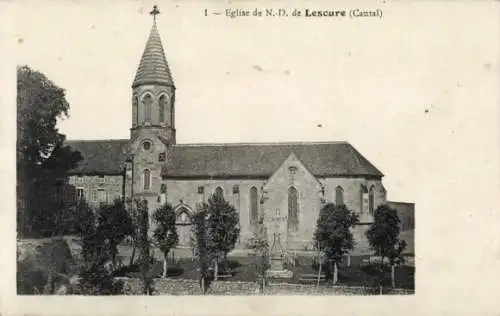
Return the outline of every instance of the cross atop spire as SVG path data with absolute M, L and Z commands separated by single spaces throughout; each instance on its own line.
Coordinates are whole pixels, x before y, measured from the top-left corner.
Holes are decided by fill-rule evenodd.
M 151 84 L 157 84 L 169 86 L 174 86 L 171 74 L 166 59 L 160 36 L 157 28 L 156 21 L 154 21 L 142 56 L 133 82 L 132 89 L 140 85 Z M 155 18 L 160 12 L 157 5 L 154 5 L 150 14 Z
M 153 9 L 150 13 L 150 15 L 152 15 L 154 19 L 155 22 L 156 18 L 156 15 L 160 14 L 160 12 L 157 5 L 155 5 L 154 4 Z

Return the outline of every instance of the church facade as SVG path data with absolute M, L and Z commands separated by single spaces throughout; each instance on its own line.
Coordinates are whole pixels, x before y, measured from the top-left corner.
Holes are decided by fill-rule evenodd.
M 277 216 L 282 219 L 282 232 L 281 241 L 286 248 L 293 250 L 312 250 L 312 240 L 320 208 L 324 202 L 343 203 L 360 216 L 360 224 L 353 229 L 358 251 L 366 251 L 368 247 L 364 233 L 373 219 L 373 212 L 379 204 L 386 203 L 386 191 L 382 183 L 383 174 L 348 142 L 253 143 L 219 144 L 180 144 L 176 143 L 175 104 L 175 87 L 155 20 L 152 27 L 131 88 L 131 105 L 132 119 L 129 139 L 95 140 L 71 140 L 66 143 L 82 154 L 83 160 L 70 172 L 69 183 L 76 199 L 84 198 L 91 204 L 110 202 L 117 198 L 128 199 L 147 199 L 150 213 L 164 203 L 169 202 L 176 211 L 180 246 L 190 247 L 191 219 L 198 203 L 205 201 L 215 192 L 222 194 L 239 211 L 241 234 L 237 247 L 245 247 L 246 242 L 259 229 L 259 225 L 266 225 L 271 231 Z

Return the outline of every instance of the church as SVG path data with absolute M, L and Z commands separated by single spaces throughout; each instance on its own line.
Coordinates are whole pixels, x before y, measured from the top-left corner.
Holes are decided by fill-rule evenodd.
M 198 203 L 205 201 L 216 192 L 222 194 L 238 211 L 241 232 L 237 247 L 244 248 L 249 238 L 264 224 L 272 230 L 277 221 L 281 226 L 281 242 L 288 250 L 311 250 L 314 231 L 321 206 L 324 202 L 343 203 L 350 209 L 359 214 L 360 222 L 353 230 L 357 249 L 361 251 L 369 249 L 364 233 L 373 219 L 373 213 L 377 206 L 386 202 L 386 191 L 382 183 L 383 174 L 347 141 L 321 142 L 273 143 L 177 144 L 176 139 L 177 128 L 175 110 L 176 88 L 165 54 L 157 24 L 154 20 L 131 87 L 131 108 L 132 118 L 129 139 L 94 140 L 68 140 L 67 144 L 82 154 L 83 158 L 75 169 L 70 171 L 69 182 L 76 199 L 84 198 L 92 205 L 112 202 L 115 198 L 130 199 L 147 199 L 150 213 L 167 201 L 175 208 L 180 247 L 189 247 L 191 238 L 191 217 Z M 151 15 L 159 13 L 155 7 Z

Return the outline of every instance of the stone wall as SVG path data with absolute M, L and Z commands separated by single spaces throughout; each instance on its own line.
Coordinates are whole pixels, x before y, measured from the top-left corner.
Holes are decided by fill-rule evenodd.
M 203 295 L 198 280 L 178 279 L 155 279 L 154 284 L 155 294 L 182 295 Z M 239 282 L 217 281 L 213 281 L 210 286 L 206 294 L 209 295 L 249 295 L 258 293 L 259 284 L 252 282 Z M 124 282 L 127 295 L 142 295 L 142 282 L 138 279 L 121 278 Z
M 415 228 L 415 204 L 413 203 L 399 202 L 387 201 L 388 206 L 396 210 L 399 218 L 401 222 L 401 231 L 411 230 Z
M 68 180 L 69 187 L 66 189 L 70 191 L 66 195 L 66 199 L 77 198 L 77 189 L 83 189 L 83 194 L 85 199 L 90 205 L 97 206 L 101 201 L 98 199 L 103 198 L 102 202 L 111 203 L 114 199 L 122 197 L 123 191 L 123 175 L 71 175 Z M 100 193 L 101 189 L 104 193 Z
M 258 189 L 259 199 L 261 195 L 261 189 L 264 184 L 264 180 L 254 179 L 239 180 L 237 179 L 222 180 L 214 179 L 207 179 L 203 180 L 165 180 L 164 182 L 167 186 L 167 201 L 173 205 L 176 209 L 183 206 L 192 212 L 196 211 L 196 205 L 202 201 L 207 201 L 210 195 L 214 193 L 215 189 L 220 186 L 223 190 L 225 199 L 233 205 L 240 214 L 240 224 L 241 232 L 240 239 L 237 245 L 238 248 L 243 248 L 249 238 L 253 237 L 253 232 L 250 223 L 250 189 L 254 186 Z M 233 187 L 238 186 L 239 194 L 233 194 Z M 198 194 L 198 187 L 203 187 L 204 193 Z
M 264 203 L 264 207 L 268 213 L 265 218 L 266 222 L 270 224 L 268 238 L 271 239 L 274 228 L 271 220 L 278 210 L 280 215 L 290 218 L 288 202 L 288 196 L 290 188 L 295 188 L 298 194 L 298 224 L 296 229 L 288 229 L 288 225 L 286 221 L 282 224 L 282 243 L 288 247 L 288 249 L 299 250 L 311 249 L 313 236 L 321 204 L 319 193 L 321 188 L 321 183 L 310 172 L 293 153 L 285 161 L 277 171 L 273 175 L 265 186 L 268 196 L 268 200 Z M 271 245 L 274 242 L 269 240 Z
M 327 287 L 323 286 L 318 288 L 314 285 L 281 283 L 279 284 L 269 284 L 265 289 L 263 293 L 260 292 L 258 283 L 252 282 L 213 281 L 205 295 L 358 295 L 377 294 L 377 290 L 362 287 L 340 286 Z M 156 279 L 154 283 L 155 295 L 202 295 L 198 280 L 172 279 Z M 137 279 L 121 278 L 124 282 L 126 291 L 125 295 L 142 295 L 142 290 L 141 280 Z M 403 295 L 414 294 L 414 290 L 392 289 L 387 294 L 398 294 Z
M 225 198 L 236 207 L 240 214 L 240 220 L 241 236 L 236 248 L 243 248 L 253 235 L 253 230 L 250 224 L 250 190 L 254 185 L 258 190 L 260 199 L 263 191 L 267 192 L 267 199 L 263 205 L 259 205 L 259 211 L 268 218 L 279 208 L 281 216 L 288 215 L 288 188 L 293 185 L 299 193 L 299 221 L 298 230 L 294 232 L 288 231 L 286 222 L 284 223 L 285 235 L 282 240 L 291 250 L 312 250 L 312 241 L 317 219 L 321 205 L 319 196 L 320 186 L 324 185 L 326 202 L 335 202 L 335 190 L 337 186 L 342 186 L 344 193 L 344 202 L 352 210 L 360 215 L 360 220 L 365 224 L 373 221 L 372 216 L 366 212 L 362 212 L 361 199 L 361 186 L 365 184 L 366 188 L 374 187 L 374 208 L 385 202 L 385 190 L 380 180 L 369 180 L 362 178 L 327 178 L 317 179 L 292 155 L 269 180 L 256 179 L 230 179 L 178 180 L 168 179 L 163 181 L 167 187 L 167 201 L 177 209 L 183 206 L 191 212 L 195 212 L 197 204 L 208 199 L 218 186 L 223 189 Z M 368 244 L 364 234 L 368 226 L 363 225 L 353 229 L 358 252 L 367 253 Z M 296 172 L 292 176 L 289 171 L 290 166 L 296 166 Z M 234 194 L 232 189 L 237 186 L 240 193 Z M 198 193 L 198 187 L 203 187 L 204 194 Z

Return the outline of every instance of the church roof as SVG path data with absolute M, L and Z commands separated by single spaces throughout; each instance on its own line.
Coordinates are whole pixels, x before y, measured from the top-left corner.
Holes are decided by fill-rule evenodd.
M 80 152 L 83 158 L 79 163 L 76 168 L 70 171 L 70 174 L 122 174 L 125 160 L 125 146 L 128 144 L 129 140 L 123 139 L 115 139 L 111 140 L 69 140 L 65 142 L 65 144 Z
M 168 159 L 162 169 L 162 176 L 169 178 L 205 178 L 209 177 L 252 178 L 266 178 L 271 176 L 293 152 L 309 171 L 316 177 L 363 176 L 380 178 L 384 175 L 364 157 L 348 142 L 322 142 L 320 143 L 258 143 L 244 144 L 240 143 L 230 144 L 182 144 L 172 145 L 167 152 Z M 115 140 L 79 140 L 67 141 L 66 143 L 81 153 L 84 158 L 75 169 L 71 170 L 70 174 L 122 174 L 126 155 L 125 148 L 129 141 L 124 139 Z
M 380 178 L 384 175 L 365 158 L 348 142 L 325 142 L 323 143 L 304 143 L 240 144 L 176 145 L 170 148 L 167 161 L 162 170 L 162 176 L 169 178 L 224 177 L 270 177 L 293 152 L 297 157 L 314 176 L 321 177 L 352 176 L 367 176 Z
M 133 88 L 143 84 L 161 84 L 163 85 L 174 86 L 172 77 L 165 55 L 160 36 L 155 22 L 154 22 L 151 30 L 142 56 L 133 82 L 132 87 Z

